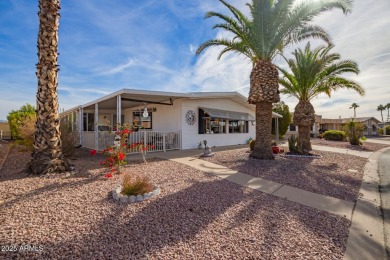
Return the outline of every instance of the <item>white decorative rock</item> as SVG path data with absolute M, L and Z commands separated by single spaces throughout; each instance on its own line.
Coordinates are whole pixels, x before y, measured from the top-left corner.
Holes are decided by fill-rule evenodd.
M 118 193 L 116 193 L 115 189 L 112 194 L 113 194 L 113 198 L 114 200 L 118 200 Z
M 144 200 L 149 199 L 150 198 L 150 194 L 148 193 L 147 193 L 143 195 Z
M 144 199 L 142 195 L 137 195 L 136 200 L 138 202 L 142 201 Z
M 136 201 L 136 196 L 132 195 L 129 197 L 129 202 L 132 203 Z
M 162 190 L 158 187 L 154 192 L 155 192 L 155 196 L 159 195 L 161 191 Z

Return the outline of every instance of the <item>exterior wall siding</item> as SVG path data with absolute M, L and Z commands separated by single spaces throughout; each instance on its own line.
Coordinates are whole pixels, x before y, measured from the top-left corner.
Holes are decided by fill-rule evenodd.
M 188 100 L 183 100 L 181 114 L 182 144 L 182 149 L 190 149 L 197 148 L 199 141 L 207 140 L 207 145 L 212 147 L 215 146 L 222 146 L 229 145 L 246 144 L 249 138 L 255 138 L 255 123 L 253 126 L 249 121 L 249 133 L 237 133 L 215 134 L 198 134 L 199 107 L 204 107 L 224 110 L 241 112 L 248 113 L 254 117 L 255 117 L 255 112 L 229 99 L 206 99 L 192 100 L 186 99 Z M 194 125 L 188 125 L 186 121 L 185 116 L 188 110 L 193 110 L 196 115 L 196 120 Z

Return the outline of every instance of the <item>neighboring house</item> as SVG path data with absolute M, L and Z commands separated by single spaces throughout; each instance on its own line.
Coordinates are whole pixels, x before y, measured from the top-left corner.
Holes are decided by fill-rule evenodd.
M 145 143 L 154 145 L 153 151 L 160 151 L 172 149 L 190 149 L 198 147 L 199 142 L 206 140 L 208 146 L 220 146 L 242 144 L 246 144 L 250 138 L 255 138 L 255 106 L 247 103 L 247 98 L 237 92 L 210 92 L 182 93 L 123 89 L 88 103 L 65 111 L 60 114 L 62 122 L 72 122 L 71 126 L 74 131 L 78 131 L 80 138 L 80 144 L 84 147 L 92 149 L 101 150 L 113 145 L 114 135 L 113 131 L 118 123 L 134 124 L 140 130 L 130 135 L 128 143 Z M 279 114 L 273 113 L 273 118 L 282 118 Z
M 0 140 L 3 139 L 11 139 L 11 133 L 8 122 L 0 122 Z
M 315 115 L 315 122 L 312 127 L 311 132 L 313 135 L 317 135 L 321 132 L 328 130 L 341 130 L 346 123 L 352 119 L 352 118 L 327 119 L 319 115 Z M 380 121 L 373 117 L 360 117 L 353 120 L 363 123 L 365 127 L 364 135 L 369 136 L 378 135 L 378 132 Z M 292 124 L 291 123 L 287 132 L 287 135 L 293 135 L 298 133 L 298 127 Z

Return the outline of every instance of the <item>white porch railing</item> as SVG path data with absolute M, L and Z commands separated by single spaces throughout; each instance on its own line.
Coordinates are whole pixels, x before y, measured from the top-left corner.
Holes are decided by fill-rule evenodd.
M 138 131 L 130 134 L 127 140 L 126 154 L 136 153 L 140 153 L 139 148 L 130 149 L 132 144 L 144 144 L 148 145 L 149 150 L 148 148 L 147 152 L 151 152 L 164 151 L 170 150 L 181 149 L 181 136 L 180 132 L 171 132 L 149 131 Z M 103 150 L 109 147 L 114 145 L 114 139 L 115 135 L 113 132 L 103 131 L 99 131 L 99 145 L 98 143 L 99 150 Z

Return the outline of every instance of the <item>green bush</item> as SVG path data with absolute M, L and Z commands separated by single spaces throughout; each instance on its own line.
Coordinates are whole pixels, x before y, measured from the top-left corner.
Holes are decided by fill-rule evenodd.
M 283 118 L 278 118 L 278 123 L 279 137 L 283 137 L 287 131 L 288 129 L 289 124 L 290 126 L 292 116 L 289 110 L 289 107 L 282 100 L 281 102 L 275 103 L 273 105 L 272 111 L 279 114 L 283 116 Z M 276 119 L 273 119 L 272 128 L 272 134 L 276 136 Z
M 379 128 L 378 131 L 379 136 L 380 135 L 384 135 L 384 128 Z
M 147 177 L 143 177 L 137 176 L 133 177 L 129 174 L 128 173 L 123 176 L 122 189 L 122 194 L 129 196 L 132 195 L 142 195 L 149 192 L 153 191 L 153 187 Z
M 295 154 L 304 154 L 304 153 L 299 141 L 299 138 L 294 136 L 295 135 L 291 135 L 288 140 L 288 142 L 289 152 Z
M 323 133 L 323 137 L 327 140 L 340 141 L 345 141 L 347 136 L 345 132 L 344 131 L 334 130 L 328 130 Z
M 7 119 L 10 129 L 12 138 L 17 139 L 18 139 L 22 138 L 19 131 L 24 122 L 27 117 L 34 116 L 36 115 L 35 107 L 27 103 L 27 104 L 22 106 L 19 110 L 13 110 L 8 114 Z
M 346 123 L 343 128 L 345 131 L 348 137 L 350 144 L 355 145 L 361 145 L 361 143 L 360 138 L 363 137 L 364 128 L 364 124 L 360 122 L 355 122 L 352 118 L 352 120 Z
M 389 125 L 385 127 L 385 129 L 386 135 L 390 135 L 390 125 Z
M 255 139 L 252 139 L 249 143 L 250 150 L 252 151 L 254 149 L 255 143 Z

